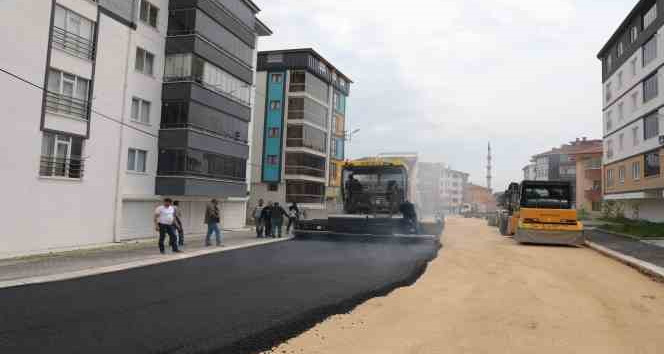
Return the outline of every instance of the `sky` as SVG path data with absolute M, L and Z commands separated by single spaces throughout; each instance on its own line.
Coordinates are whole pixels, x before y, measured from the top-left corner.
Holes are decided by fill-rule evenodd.
M 371 156 L 382 152 L 417 151 L 422 161 L 447 163 L 451 168 L 470 173 L 470 182 L 485 185 L 487 144 L 490 140 L 493 153 L 494 190 L 504 190 L 510 181 L 520 181 L 523 177 L 522 168 L 528 163 L 531 156 L 581 137 L 601 138 L 601 63 L 595 56 L 638 0 L 630 0 L 390 0 L 254 0 L 261 9 L 259 16 L 274 32 L 273 36 L 260 38 L 258 50 L 312 47 L 353 81 L 347 107 L 347 130 L 361 129 L 346 146 L 347 157 Z

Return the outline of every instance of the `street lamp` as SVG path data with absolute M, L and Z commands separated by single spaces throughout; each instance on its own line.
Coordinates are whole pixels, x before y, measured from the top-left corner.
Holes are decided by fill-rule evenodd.
M 347 142 L 349 143 L 347 151 L 347 156 L 350 157 L 350 144 L 352 140 L 352 137 L 359 132 L 360 132 L 360 129 L 359 128 L 351 131 L 344 131 L 344 136 Z

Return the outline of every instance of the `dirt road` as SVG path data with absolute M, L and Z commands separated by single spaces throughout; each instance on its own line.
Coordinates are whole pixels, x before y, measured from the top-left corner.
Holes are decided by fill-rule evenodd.
M 398 289 L 386 297 L 372 299 L 346 315 L 335 316 L 273 350 L 274 353 L 437 353 L 535 353 L 634 354 L 664 353 L 664 285 L 653 281 L 628 267 L 585 248 L 576 248 L 516 245 L 511 239 L 504 238 L 482 221 L 471 219 L 449 219 L 443 240 L 444 246 L 437 258 L 414 286 Z

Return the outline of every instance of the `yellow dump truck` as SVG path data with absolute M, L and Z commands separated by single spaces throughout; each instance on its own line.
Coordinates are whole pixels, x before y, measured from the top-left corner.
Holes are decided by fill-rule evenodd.
M 510 235 L 520 243 L 573 245 L 578 246 L 583 245 L 585 241 L 583 230 L 583 225 L 578 219 L 576 210 L 572 209 L 572 201 L 571 197 L 572 189 L 569 182 L 559 181 L 524 181 L 520 184 L 516 183 L 511 183 L 505 194 L 503 202 L 503 211 L 499 217 L 499 228 L 502 235 Z

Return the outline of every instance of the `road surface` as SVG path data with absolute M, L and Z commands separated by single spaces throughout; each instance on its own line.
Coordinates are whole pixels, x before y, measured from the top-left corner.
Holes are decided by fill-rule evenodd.
M 386 293 L 395 287 L 411 283 L 424 271 L 427 262 L 436 255 L 438 244 L 433 242 L 400 244 L 314 241 L 310 240 L 297 240 L 214 254 L 125 271 L 73 280 L 5 289 L 0 290 L 0 353 L 190 353 L 246 353 L 268 348 L 286 338 L 299 333 L 332 314 L 347 312 L 359 303 L 373 296 Z
M 349 314 L 335 316 L 269 352 L 277 353 L 331 354 L 336 353 L 381 354 L 498 353 L 513 354 L 517 353 L 652 354 L 664 353 L 664 284 L 658 283 L 622 264 L 585 248 L 579 248 L 517 245 L 477 219 L 452 219 L 447 222 L 443 242 L 444 246 L 437 259 L 430 264 L 425 274 L 411 287 L 397 289 L 386 297 L 370 299 Z

